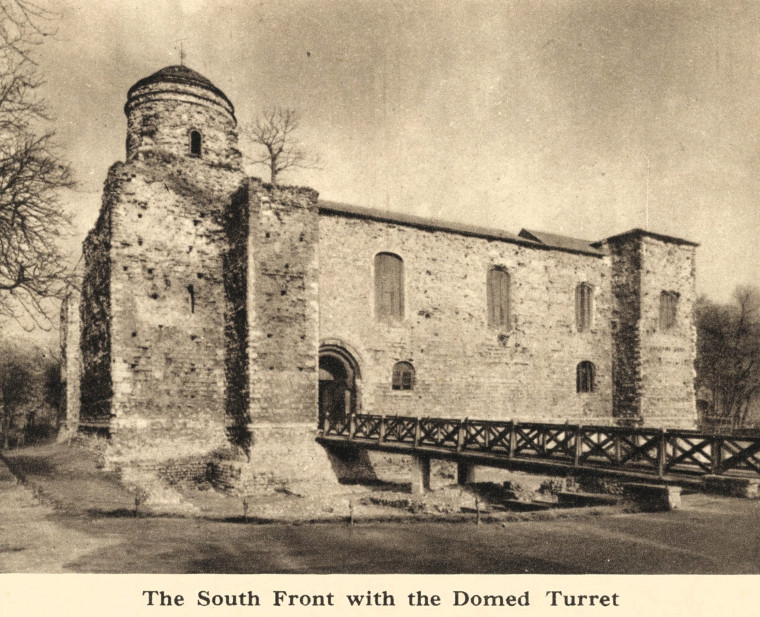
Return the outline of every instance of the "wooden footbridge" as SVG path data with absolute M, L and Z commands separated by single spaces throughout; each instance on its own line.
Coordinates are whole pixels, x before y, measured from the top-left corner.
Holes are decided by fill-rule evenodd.
M 412 455 L 421 467 L 424 485 L 426 469 L 429 483 L 429 462 L 431 458 L 450 459 L 460 464 L 460 480 L 470 466 L 486 466 L 554 474 L 579 472 L 686 486 L 701 484 L 705 476 L 760 480 L 760 436 L 745 437 L 686 430 L 505 421 L 389 416 L 355 414 L 340 422 L 325 418 L 318 439 L 325 446 L 359 448 Z

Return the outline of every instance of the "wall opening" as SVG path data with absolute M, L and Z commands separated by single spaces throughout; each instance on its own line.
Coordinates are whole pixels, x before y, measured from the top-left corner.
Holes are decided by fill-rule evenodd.
M 202 147 L 202 137 L 199 131 L 194 130 L 190 134 L 190 155 L 194 157 L 201 157 Z
M 584 331 L 592 328 L 593 310 L 593 289 L 588 283 L 581 283 L 576 287 L 575 294 L 576 324 L 578 331 Z
M 344 349 L 332 345 L 321 347 L 319 355 L 319 412 L 318 417 L 319 427 L 323 426 L 326 419 L 333 425 L 346 423 L 350 415 L 357 412 L 357 382 L 360 378 L 358 366 L 354 358 Z
M 394 365 L 392 375 L 392 389 L 399 391 L 411 391 L 414 387 L 415 371 L 412 365 L 408 362 L 399 362 Z
M 508 273 L 504 268 L 498 267 L 492 267 L 487 274 L 487 299 L 488 321 L 489 326 L 509 328 L 510 320 L 510 277 Z
M 397 255 L 390 253 L 380 253 L 375 256 L 375 304 L 376 316 L 380 319 L 402 320 L 404 316 L 404 272 L 403 260 Z
M 669 330 L 675 328 L 677 321 L 677 309 L 679 294 L 673 291 L 662 291 L 660 295 L 659 318 L 659 330 Z
M 581 361 L 576 368 L 576 391 L 579 393 L 589 393 L 595 391 L 595 367 L 593 363 L 589 361 Z

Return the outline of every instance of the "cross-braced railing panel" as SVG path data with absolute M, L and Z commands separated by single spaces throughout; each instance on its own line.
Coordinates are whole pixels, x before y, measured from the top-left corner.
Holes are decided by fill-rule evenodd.
M 501 423 L 493 422 L 488 424 L 488 450 L 497 453 L 510 453 L 514 423 L 510 422 Z
M 613 438 L 614 453 L 611 460 L 620 466 L 637 467 L 657 467 L 659 463 L 658 455 L 661 437 L 658 431 L 643 431 L 639 430 L 629 434 L 616 431 Z
M 756 474 L 760 474 L 760 439 L 751 439 L 722 437 L 720 446 L 721 450 L 720 455 L 720 460 L 718 464 L 718 472 L 721 473 L 733 470 L 744 471 L 748 471 Z
M 571 427 L 564 425 L 553 426 L 548 425 L 545 430 L 542 446 L 543 447 L 542 456 L 549 458 L 555 458 L 572 459 L 574 452 L 574 447 L 576 436 Z
M 699 471 L 710 474 L 712 470 L 713 444 L 713 438 L 702 436 L 680 435 L 675 433 L 668 434 L 665 455 L 665 471 L 684 471 L 688 472 Z
M 353 437 L 361 439 L 373 439 L 377 440 L 381 437 L 381 433 L 384 417 L 377 415 L 355 415 L 353 418 Z
M 422 418 L 420 421 L 420 428 L 419 445 L 434 446 L 443 447 L 447 446 L 456 448 L 459 442 L 460 420 L 456 420 L 436 418 Z
M 350 438 L 349 431 L 349 421 L 347 420 L 343 421 L 332 419 L 328 417 L 323 420 L 323 433 L 328 436 L 345 437 Z
M 467 420 L 462 424 L 463 435 L 461 447 L 468 450 L 485 451 L 490 450 L 490 440 L 491 436 L 490 432 L 491 424 L 486 422 L 474 422 Z
M 414 444 L 417 426 L 417 422 L 415 418 L 393 416 L 385 418 L 386 426 L 384 436 L 384 440 L 390 442 Z
M 657 467 L 658 463 L 659 433 L 655 431 L 636 430 L 629 433 L 615 427 L 579 427 L 579 434 L 580 445 L 577 459 L 579 463 L 619 467 Z

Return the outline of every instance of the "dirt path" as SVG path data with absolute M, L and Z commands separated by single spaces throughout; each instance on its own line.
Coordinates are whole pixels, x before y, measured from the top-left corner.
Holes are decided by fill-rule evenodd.
M 113 542 L 107 538 L 90 536 L 70 529 L 55 521 L 55 512 L 48 506 L 42 505 L 34 495 L 31 489 L 17 482 L 3 461 L 0 459 L 0 572 L 30 573 L 35 572 L 67 572 L 64 564 L 77 559 L 85 554 L 109 545 Z

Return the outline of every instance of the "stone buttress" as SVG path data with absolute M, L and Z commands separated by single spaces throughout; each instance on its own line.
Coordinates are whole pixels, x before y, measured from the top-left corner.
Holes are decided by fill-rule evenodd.
M 613 414 L 622 423 L 679 428 L 695 428 L 697 420 L 694 384 L 696 349 L 696 329 L 692 311 L 696 300 L 695 279 L 695 243 L 640 230 L 634 230 L 604 241 L 611 257 L 613 300 L 612 323 L 613 353 Z

